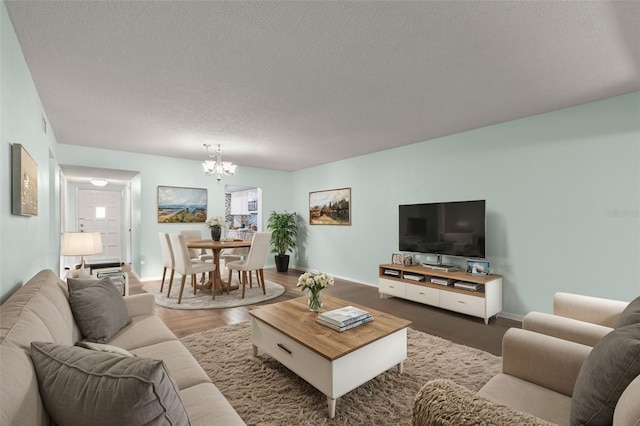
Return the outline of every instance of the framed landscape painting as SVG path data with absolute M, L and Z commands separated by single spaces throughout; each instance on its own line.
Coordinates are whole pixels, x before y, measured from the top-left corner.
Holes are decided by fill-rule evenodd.
M 172 186 L 158 186 L 158 223 L 191 223 L 198 222 L 205 223 L 207 216 L 207 189 L 201 188 L 174 187 Z
M 12 213 L 15 215 L 38 216 L 38 169 L 37 164 L 21 144 L 12 144 Z
M 351 211 L 350 207 L 351 197 L 351 188 L 336 189 L 312 192 L 309 193 L 309 221 L 310 225 L 351 225 Z

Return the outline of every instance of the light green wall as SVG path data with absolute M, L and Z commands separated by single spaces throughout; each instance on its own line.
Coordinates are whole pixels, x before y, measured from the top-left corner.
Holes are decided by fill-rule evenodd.
M 159 276 L 162 268 L 157 233 L 190 228 L 204 230 L 204 226 L 160 224 L 156 222 L 157 185 L 166 185 L 208 188 L 209 216 L 224 214 L 224 183 L 262 187 L 263 191 L 263 224 L 271 210 L 297 211 L 308 224 L 308 192 L 348 186 L 352 188 L 352 227 L 302 225 L 299 250 L 293 255 L 292 266 L 323 270 L 355 281 L 377 285 L 377 264 L 387 262 L 397 249 L 397 204 L 486 198 L 487 202 L 488 245 L 487 254 L 494 271 L 505 275 L 504 312 L 521 315 L 531 310 L 550 311 L 552 294 L 558 290 L 628 300 L 640 293 L 640 92 L 472 131 L 290 173 L 244 167 L 218 185 L 215 179 L 202 176 L 200 162 L 58 144 L 51 130 L 45 137 L 41 130 L 42 106 L 3 4 L 0 8 L 0 69 L 0 193 L 0 301 L 42 268 L 58 269 L 60 218 L 58 164 L 66 164 L 139 171 L 139 175 L 131 182 L 132 230 L 132 266 L 142 279 Z M 10 215 L 10 144 L 22 142 L 39 165 L 39 216 L 23 217 Z
M 504 311 L 520 316 L 533 309 L 550 312 L 553 292 L 563 291 L 628 300 L 640 295 L 640 93 L 627 95 L 484 128 L 300 171 L 293 174 L 294 210 L 305 212 L 304 221 L 308 224 L 308 192 L 345 187 L 352 187 L 352 226 L 305 226 L 301 233 L 305 236 L 297 261 L 299 266 L 322 270 L 360 282 L 377 284 L 377 264 L 388 262 L 398 247 L 398 204 L 479 199 L 487 199 L 487 256 L 493 271 L 504 275 Z
M 109 168 L 139 172 L 138 180 L 132 189 L 132 267 L 142 280 L 160 278 L 163 269 L 158 236 L 158 232 L 178 232 L 183 229 L 197 229 L 206 234 L 208 228 L 203 224 L 157 224 L 157 189 L 158 185 L 206 188 L 208 192 L 208 216 L 224 216 L 224 192 L 225 184 L 253 186 L 262 188 L 264 219 L 270 211 L 285 208 L 290 204 L 290 190 L 289 173 L 240 166 L 236 175 L 224 178 L 219 185 L 215 178 L 206 176 L 202 173 L 201 161 L 186 160 L 117 151 L 58 144 L 58 160 L 60 164 L 102 168 Z M 261 223 L 262 229 L 266 228 L 266 223 Z M 272 264 L 272 260 L 269 256 L 267 260 Z
M 3 2 L 0 6 L 0 210 L 0 302 L 5 300 L 8 295 L 44 267 L 58 271 L 59 237 L 60 232 L 57 194 L 59 190 L 58 170 L 54 159 L 50 159 L 50 153 L 55 154 L 56 139 L 51 127 L 46 136 L 42 130 L 42 119 L 44 111 Z M 38 216 L 34 217 L 11 215 L 11 146 L 15 143 L 22 144 L 38 165 Z

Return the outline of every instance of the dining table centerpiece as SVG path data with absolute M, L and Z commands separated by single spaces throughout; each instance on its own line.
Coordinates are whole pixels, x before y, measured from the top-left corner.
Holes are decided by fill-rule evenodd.
M 318 312 L 323 308 L 322 290 L 330 285 L 334 285 L 334 278 L 330 275 L 323 272 L 306 272 L 299 277 L 297 285 L 303 291 L 307 292 L 309 311 Z
M 206 225 L 211 231 L 211 236 L 214 241 L 220 241 L 221 236 L 221 232 L 223 225 L 223 218 L 219 216 L 213 216 L 206 220 Z

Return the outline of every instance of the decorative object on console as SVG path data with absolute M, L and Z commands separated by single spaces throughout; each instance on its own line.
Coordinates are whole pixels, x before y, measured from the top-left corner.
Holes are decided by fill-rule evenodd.
M 212 146 L 209 144 L 203 144 L 206 148 L 208 156 L 212 158 L 215 157 L 215 161 L 207 160 L 202 163 L 205 174 L 209 176 L 214 175 L 216 176 L 218 184 L 223 176 L 229 176 L 234 174 L 237 168 L 237 165 L 235 165 L 231 162 L 226 161 L 222 161 L 222 154 L 220 144 L 218 144 L 218 149 L 212 154 L 208 149 Z
M 176 187 L 168 186 L 158 186 L 158 193 L 157 197 L 158 201 L 158 223 L 201 223 L 205 222 L 207 215 L 207 189 L 201 188 Z
M 38 171 L 37 164 L 21 144 L 12 144 L 12 214 L 17 215 L 38 216 Z
M 330 285 L 334 285 L 334 280 L 331 275 L 321 272 L 313 273 L 315 272 L 306 272 L 299 277 L 297 285 L 303 291 L 307 291 L 309 311 L 319 312 L 322 309 L 323 303 L 321 292 L 324 288 Z
M 414 262 L 413 257 L 411 254 L 406 254 L 404 257 L 403 262 L 405 266 L 409 266 L 413 265 Z
M 468 259 L 466 263 L 467 263 L 467 267 L 466 272 L 475 275 L 488 275 L 490 268 L 490 262 L 481 260 L 476 260 Z
M 395 253 L 393 254 L 392 255 L 392 264 L 400 265 L 404 264 L 404 258 L 402 253 Z
M 214 241 L 220 241 L 221 234 L 221 230 L 223 226 L 223 218 L 219 216 L 213 216 L 205 222 L 208 227 L 211 231 L 211 236 Z
M 351 212 L 350 208 L 351 192 L 351 188 L 336 189 L 312 192 L 309 193 L 309 225 L 342 225 L 351 226 Z
M 90 233 L 86 232 L 64 232 L 62 240 L 61 254 L 64 256 L 81 256 L 81 261 L 79 269 L 72 271 L 72 277 L 89 277 L 90 273 L 89 269 L 85 268 L 84 256 L 96 255 L 102 252 L 102 244 L 100 232 L 94 232 Z
M 271 252 L 276 253 L 275 258 L 276 268 L 278 272 L 285 272 L 288 270 L 289 258 L 287 252 L 296 247 L 297 225 L 297 215 L 295 212 L 291 213 L 286 212 L 280 213 L 272 211 L 268 219 L 267 228 L 272 232 L 270 241 L 273 246 Z

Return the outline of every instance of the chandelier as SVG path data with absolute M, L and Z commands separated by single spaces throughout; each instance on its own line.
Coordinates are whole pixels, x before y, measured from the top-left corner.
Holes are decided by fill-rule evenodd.
M 209 176 L 214 175 L 217 177 L 218 184 L 223 176 L 229 176 L 234 174 L 236 170 L 237 166 L 230 162 L 226 161 L 222 161 L 222 154 L 219 143 L 218 145 L 218 149 L 212 154 L 209 149 L 212 146 L 209 144 L 202 144 L 206 147 L 208 156 L 212 158 L 215 157 L 215 161 L 207 160 L 202 163 L 205 174 Z

